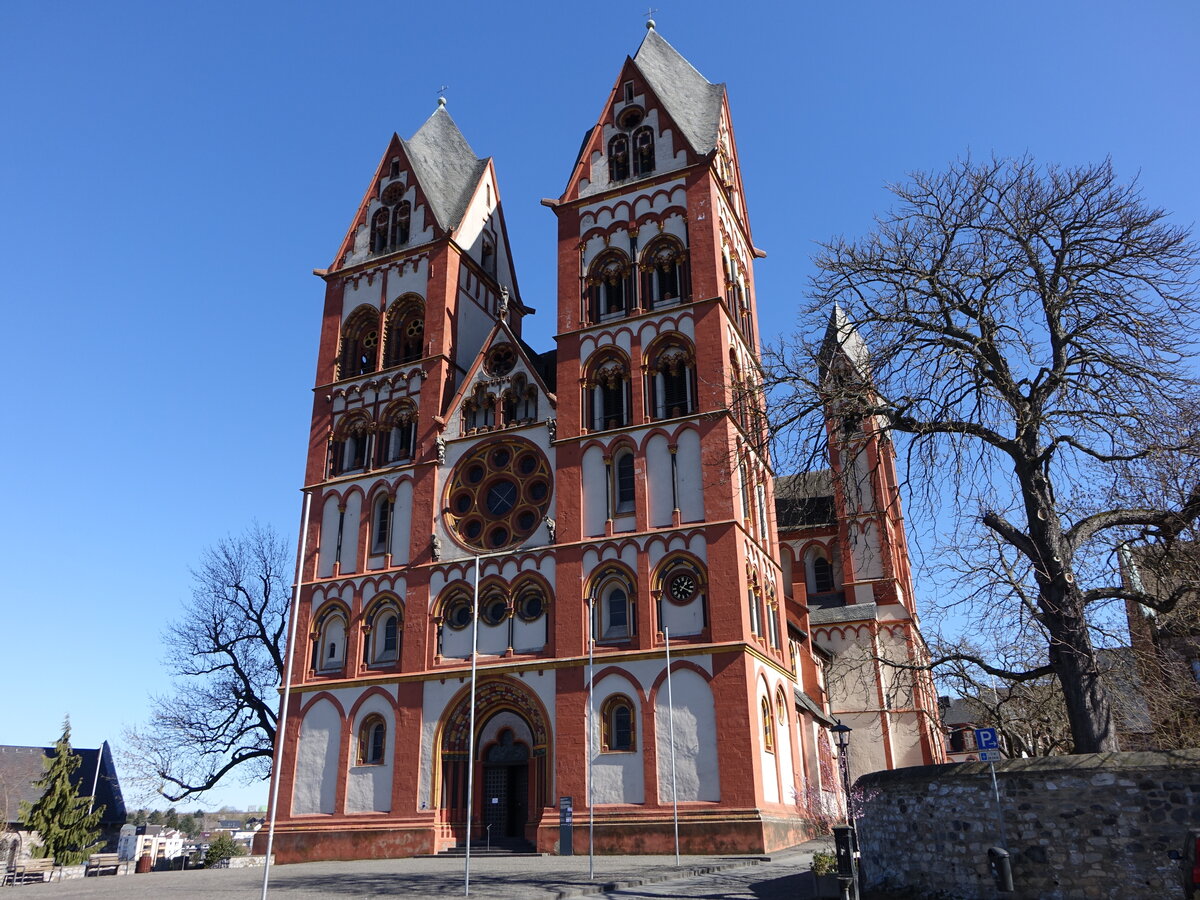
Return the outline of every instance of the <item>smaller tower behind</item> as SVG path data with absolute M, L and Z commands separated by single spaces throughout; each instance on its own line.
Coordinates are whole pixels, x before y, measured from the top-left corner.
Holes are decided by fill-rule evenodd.
M 832 715 L 855 730 L 851 763 L 854 776 L 878 770 L 946 761 L 938 717 L 936 693 L 929 674 L 887 665 L 889 661 L 910 665 L 929 661 L 919 626 L 892 443 L 876 419 L 861 412 L 872 403 L 869 352 L 863 339 L 838 306 L 833 307 L 818 360 L 820 389 L 825 403 L 829 469 L 778 479 L 777 511 L 785 570 L 790 572 L 792 596 L 804 610 L 813 642 L 828 655 L 823 667 Z

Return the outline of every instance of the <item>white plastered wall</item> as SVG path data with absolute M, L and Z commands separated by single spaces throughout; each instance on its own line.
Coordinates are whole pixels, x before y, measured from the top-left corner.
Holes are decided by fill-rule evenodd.
M 341 734 L 341 717 L 333 703 L 323 698 L 316 702 L 306 713 L 302 722 L 297 745 L 295 778 L 293 786 L 292 815 L 319 814 L 333 814 L 335 810 L 338 759 Z
M 375 694 L 366 700 L 356 713 L 352 726 L 352 748 L 350 758 L 350 768 L 347 779 L 346 812 L 389 812 L 391 808 L 391 792 L 396 748 L 398 744 L 392 705 L 382 696 Z M 357 744 L 360 727 L 364 719 L 371 714 L 380 714 L 386 725 L 386 745 L 383 765 L 355 766 L 358 751 Z M 394 686 L 389 686 L 389 691 L 395 691 Z
M 669 527 L 673 520 L 672 461 L 667 437 L 661 434 L 651 436 L 645 447 L 645 456 L 649 505 L 649 522 L 652 527 Z
M 412 524 L 413 482 L 406 477 L 397 483 L 390 542 L 394 565 L 404 565 L 410 561 L 410 548 L 412 541 Z
M 698 432 L 691 428 L 680 431 L 677 441 L 677 477 L 679 506 L 682 522 L 700 521 L 704 519 L 704 480 L 701 462 L 700 441 Z
M 593 688 L 596 717 L 591 739 L 592 751 L 593 802 L 597 804 L 639 804 L 644 802 L 644 716 L 639 696 L 630 681 L 616 674 L 610 674 L 599 680 Z M 601 752 L 601 733 L 600 714 L 608 697 L 619 693 L 629 698 L 634 708 L 635 750 L 628 752 Z
M 345 511 L 343 520 L 341 550 L 340 560 L 341 564 L 340 570 L 342 574 L 356 572 L 358 567 L 359 533 L 359 526 L 362 508 L 362 495 L 356 491 L 350 494 L 345 503 Z M 335 521 L 334 538 L 336 542 L 336 519 Z
M 715 708 L 710 686 L 697 672 L 686 669 L 676 669 L 672 674 L 671 692 L 673 715 L 669 713 L 667 685 L 663 683 L 658 690 L 655 705 L 658 798 L 661 803 L 671 802 L 671 721 L 674 723 L 675 772 L 676 795 L 679 801 L 707 801 L 716 802 L 720 800 L 720 775 L 717 756 Z
M 584 534 L 590 536 L 600 536 L 604 534 L 607 509 L 607 474 L 605 470 L 604 452 L 601 447 L 593 445 L 585 450 L 582 461 L 583 525 Z
M 322 513 L 318 555 L 318 576 L 323 578 L 332 576 L 334 569 L 338 515 L 339 497 L 330 495 L 324 502 Z

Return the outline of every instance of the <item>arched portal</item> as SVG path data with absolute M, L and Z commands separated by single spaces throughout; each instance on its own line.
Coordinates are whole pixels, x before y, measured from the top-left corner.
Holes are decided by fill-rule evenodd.
M 524 838 L 535 833 L 550 791 L 550 738 L 546 712 L 537 697 L 515 679 L 500 677 L 481 682 L 477 689 L 475 721 L 475 758 L 469 761 L 470 697 L 469 688 L 459 693 L 443 718 L 439 741 L 440 789 L 438 803 L 445 821 L 461 840 L 467 819 L 467 794 L 468 766 L 473 764 L 475 785 L 472 815 L 474 833 L 483 840 L 490 824 L 492 842 Z

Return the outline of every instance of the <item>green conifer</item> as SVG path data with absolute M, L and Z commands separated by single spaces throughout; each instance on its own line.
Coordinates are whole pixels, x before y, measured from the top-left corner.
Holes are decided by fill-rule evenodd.
M 21 819 L 24 826 L 39 833 L 42 843 L 41 854 L 65 866 L 80 863 L 98 846 L 97 840 L 100 833 L 99 823 L 104 810 L 102 806 L 88 812 L 93 798 L 78 796 L 75 788 L 71 783 L 71 776 L 81 763 L 81 759 L 73 753 L 70 743 L 70 718 L 64 720 L 63 734 L 55 745 L 53 756 L 43 761 L 44 776 L 33 784 L 44 792 L 34 804 L 22 804 Z

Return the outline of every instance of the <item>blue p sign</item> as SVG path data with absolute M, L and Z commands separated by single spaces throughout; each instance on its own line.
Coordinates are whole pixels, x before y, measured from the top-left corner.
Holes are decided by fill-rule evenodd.
M 994 750 L 999 748 L 997 732 L 995 728 L 978 728 L 974 730 L 977 748 L 978 750 Z

